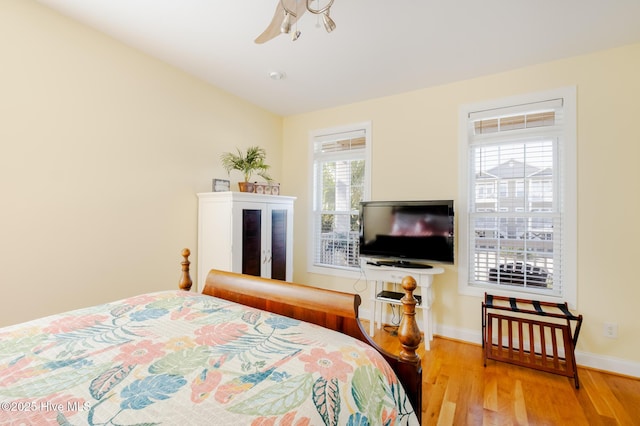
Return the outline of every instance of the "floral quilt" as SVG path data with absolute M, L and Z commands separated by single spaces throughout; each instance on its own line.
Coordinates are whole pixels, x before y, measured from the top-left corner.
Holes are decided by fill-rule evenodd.
M 293 425 L 378 425 L 419 424 L 407 396 L 390 367 L 373 348 L 348 336 L 317 326 L 204 295 L 181 291 L 164 291 L 74 311 L 0 329 L 0 424 L 5 425 Z

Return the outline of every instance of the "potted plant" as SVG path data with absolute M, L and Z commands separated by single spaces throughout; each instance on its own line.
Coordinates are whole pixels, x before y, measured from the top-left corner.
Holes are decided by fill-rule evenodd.
M 257 146 L 248 147 L 246 153 L 237 148 L 237 153 L 229 152 L 221 154 L 221 163 L 229 175 L 233 169 L 239 171 L 243 174 L 244 182 L 239 182 L 239 187 L 241 192 L 253 192 L 253 183 L 250 182 L 250 178 L 254 173 L 270 182 L 272 179 L 267 172 L 270 166 L 264 163 L 266 156 L 266 150 Z

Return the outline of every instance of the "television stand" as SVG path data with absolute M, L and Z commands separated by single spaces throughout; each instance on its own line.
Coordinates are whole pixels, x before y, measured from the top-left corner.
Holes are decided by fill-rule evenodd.
M 378 300 L 393 304 L 402 305 L 401 299 L 404 297 L 405 293 L 403 292 L 399 292 L 383 290 L 376 294 L 376 299 Z M 422 302 L 422 298 L 421 295 L 413 295 L 417 301 L 417 306 L 420 306 Z
M 398 266 L 395 262 L 388 263 L 370 258 L 361 258 L 361 267 L 368 284 L 371 289 L 371 296 L 373 311 L 370 320 L 370 335 L 373 336 L 375 327 L 381 329 L 383 321 L 383 306 L 402 303 L 397 300 L 396 292 L 387 290 L 388 286 L 393 286 L 393 290 L 402 283 L 403 278 L 409 275 L 414 278 L 420 291 L 420 303 L 416 306 L 417 310 L 421 310 L 423 318 L 422 329 L 424 336 L 424 344 L 425 350 L 430 350 L 430 342 L 433 338 L 433 321 L 431 309 L 431 304 L 433 300 L 432 284 L 434 275 L 444 273 L 443 267 L 431 267 L 425 268 L 409 266 L 409 262 L 404 262 L 402 266 Z
M 433 268 L 431 265 L 411 262 L 407 261 L 397 260 L 395 261 L 376 261 L 368 262 L 368 264 L 372 265 L 385 266 L 402 268 L 421 269 L 429 269 Z

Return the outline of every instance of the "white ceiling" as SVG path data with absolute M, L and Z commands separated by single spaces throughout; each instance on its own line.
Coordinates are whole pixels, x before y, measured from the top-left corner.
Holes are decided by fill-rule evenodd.
M 273 16 L 278 0 L 38 0 L 39 2 L 253 103 L 281 115 L 301 113 L 399 93 L 632 43 L 640 42 L 640 0 L 336 0 L 330 12 L 338 27 L 330 34 L 316 27 L 317 17 L 308 13 L 301 17 L 298 27 L 303 35 L 294 43 L 288 35 L 281 35 L 264 44 L 255 44 L 253 40 L 266 28 Z M 285 72 L 287 78 L 276 81 L 268 77 L 271 71 Z

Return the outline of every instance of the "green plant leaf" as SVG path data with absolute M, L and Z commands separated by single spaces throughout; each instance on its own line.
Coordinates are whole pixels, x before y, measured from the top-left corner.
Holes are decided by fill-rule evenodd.
M 370 365 L 360 366 L 355 372 L 352 381 L 352 395 L 359 410 L 366 415 L 367 419 L 379 419 L 384 405 L 384 398 L 388 394 L 381 371 Z
M 49 336 L 45 333 L 41 333 L 32 336 L 28 336 L 16 339 L 10 339 L 0 340 L 0 356 L 8 358 L 14 355 L 23 355 L 26 353 L 30 353 L 33 348 L 37 346 Z
M 153 374 L 159 374 L 163 373 L 173 375 L 186 375 L 205 364 L 209 356 L 208 348 L 204 346 L 197 346 L 199 347 L 185 349 L 169 354 L 157 361 L 149 367 L 149 372 Z
M 278 383 L 262 391 L 257 395 L 229 408 L 229 411 L 236 413 L 268 416 L 271 415 L 279 415 L 289 412 L 309 398 L 312 390 L 313 382 L 311 374 L 305 374 L 291 378 L 286 381 Z
M 244 155 L 240 149 L 237 149 L 237 153 L 228 152 L 222 154 L 220 158 L 223 168 L 230 174 L 231 171 L 236 170 L 242 173 L 245 181 L 249 182 L 254 172 L 268 181 L 272 180 L 266 171 L 271 167 L 265 164 L 266 157 L 266 153 L 265 149 L 258 146 L 250 146 Z

